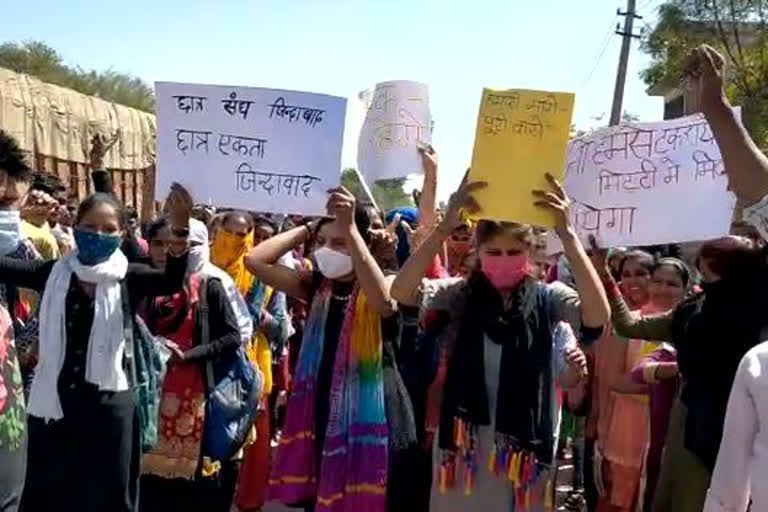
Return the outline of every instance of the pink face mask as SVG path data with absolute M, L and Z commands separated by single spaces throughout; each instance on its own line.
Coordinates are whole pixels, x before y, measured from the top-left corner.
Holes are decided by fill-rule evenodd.
M 516 287 L 525 277 L 528 273 L 529 269 L 528 258 L 526 254 L 520 254 L 511 256 L 507 255 L 491 255 L 483 253 L 481 256 L 481 268 L 483 272 L 496 289 L 510 289 Z

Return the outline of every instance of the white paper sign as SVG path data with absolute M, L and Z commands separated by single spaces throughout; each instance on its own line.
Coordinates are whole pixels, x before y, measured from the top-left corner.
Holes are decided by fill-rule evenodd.
M 428 89 L 426 84 L 408 81 L 391 81 L 377 84 L 372 95 L 368 94 L 369 104 L 358 143 L 358 168 L 370 185 L 379 180 L 403 177 L 422 173 L 421 157 L 417 150 L 419 146 L 431 144 L 431 117 L 429 108 Z M 360 93 L 363 98 L 365 93 Z
M 309 215 L 324 215 L 328 189 L 340 183 L 340 165 L 346 105 L 346 99 L 319 94 L 271 89 L 159 82 L 155 84 L 157 111 L 157 164 L 156 197 L 164 197 L 175 180 L 188 188 L 197 201 L 264 212 Z
M 735 201 L 733 194 L 727 191 L 727 181 L 720 152 L 708 123 L 700 114 L 673 120 L 653 123 L 640 123 L 602 129 L 572 141 L 568 146 L 565 188 L 572 201 L 571 222 L 583 241 L 594 234 L 602 247 L 648 245 L 707 240 L 725 235 L 729 232 Z

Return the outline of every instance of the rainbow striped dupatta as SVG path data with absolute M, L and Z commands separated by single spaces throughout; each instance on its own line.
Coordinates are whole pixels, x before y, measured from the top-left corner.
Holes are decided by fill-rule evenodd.
M 331 292 L 331 282 L 325 282 L 317 292 L 310 311 L 288 402 L 285 426 L 270 477 L 270 498 L 287 504 L 315 502 L 315 512 L 384 512 L 386 505 L 388 431 L 384 405 L 382 362 L 381 318 L 370 307 L 364 294 L 357 288 L 350 297 L 342 324 L 331 384 L 329 418 L 321 461 L 316 461 L 315 438 L 315 408 L 317 376 L 322 355 L 325 326 Z

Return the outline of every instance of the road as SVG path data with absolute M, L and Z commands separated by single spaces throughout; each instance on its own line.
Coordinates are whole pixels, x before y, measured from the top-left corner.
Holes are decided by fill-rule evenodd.
M 561 504 L 571 489 L 570 482 L 572 467 L 570 460 L 563 460 L 559 462 L 557 494 L 558 511 L 565 511 L 565 508 L 561 506 Z M 302 512 L 298 509 L 285 507 L 278 504 L 271 503 L 265 506 L 262 512 Z M 438 511 L 431 511 L 434 512 L 440 512 Z

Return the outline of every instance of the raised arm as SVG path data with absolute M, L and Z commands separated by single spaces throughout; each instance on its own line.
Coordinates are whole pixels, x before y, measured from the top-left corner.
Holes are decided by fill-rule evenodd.
M 331 190 L 328 202 L 328 212 L 336 217 L 344 232 L 357 279 L 361 288 L 365 293 L 369 303 L 373 309 L 383 317 L 391 316 L 396 310 L 396 305 L 390 295 L 391 279 L 386 278 L 370 252 L 355 223 L 354 215 L 355 209 L 355 198 L 344 186 Z
M 281 291 L 292 297 L 304 300 L 309 299 L 310 289 L 310 283 L 301 273 L 294 269 L 286 267 L 278 263 L 279 257 L 308 240 L 310 232 L 309 227 L 302 226 L 283 232 L 262 242 L 252 249 L 245 258 L 245 267 L 265 284 L 272 287 L 277 291 Z
M 604 276 L 604 283 L 611 309 L 613 327 L 618 335 L 630 339 L 655 340 L 662 340 L 673 343 L 671 330 L 674 310 L 658 314 L 650 315 L 633 314 L 623 299 L 617 284 L 610 276 Z
M 457 226 L 461 225 L 463 212 L 473 214 L 479 212 L 479 206 L 471 193 L 487 186 L 486 182 L 467 183 L 468 170 L 458 190 L 451 196 L 445 216 L 441 223 L 432 230 L 422 242 L 411 254 L 395 278 L 390 291 L 393 298 L 402 304 L 410 306 L 419 306 L 419 288 L 423 277 L 434 260 L 434 256 L 440 251 L 444 242 Z
M 611 322 L 614 329 L 619 336 L 628 339 L 661 340 L 673 343 L 671 329 L 674 311 L 653 315 L 641 315 L 632 313 L 624 301 L 618 285 L 611 275 L 607 262 L 608 256 L 608 250 L 604 248 L 599 248 L 594 237 L 590 237 L 591 253 L 592 266 L 598 274 L 601 282 L 601 287 L 605 290 L 611 310 Z
M 0 282 L 13 286 L 32 289 L 39 292 L 43 292 L 48 278 L 56 260 L 22 260 L 14 258 L 4 257 L 0 257 Z
M 187 270 L 187 252 L 175 254 L 169 252 L 165 269 L 158 269 L 142 263 L 130 263 L 127 277 L 127 282 L 133 303 L 136 304 L 142 298 L 146 297 L 171 295 L 181 290 Z
M 597 272 L 593 266 L 581 242 L 570 224 L 569 208 L 570 202 L 561 184 L 552 176 L 547 173 L 547 177 L 553 191 L 545 191 L 537 190 L 533 192 L 538 199 L 534 204 L 543 208 L 547 208 L 555 213 L 556 223 L 555 230 L 561 241 L 566 255 L 571 265 L 576 287 L 581 300 L 582 314 L 582 322 L 586 327 L 597 328 L 606 325 L 610 320 L 610 309 L 606 295 Z
M 423 185 L 419 199 L 419 223 L 429 229 L 436 225 L 436 201 L 437 179 L 438 160 L 437 155 L 433 148 L 431 146 L 418 149 L 421 154 L 424 173 Z
M 723 88 L 724 58 L 709 45 L 702 45 L 693 51 L 688 61 L 685 77 L 688 86 L 692 86 L 699 103 L 698 108 L 702 111 L 710 125 L 721 152 L 730 187 L 744 207 L 754 204 L 768 194 L 768 158 L 761 152 L 744 127 L 734 114 Z

